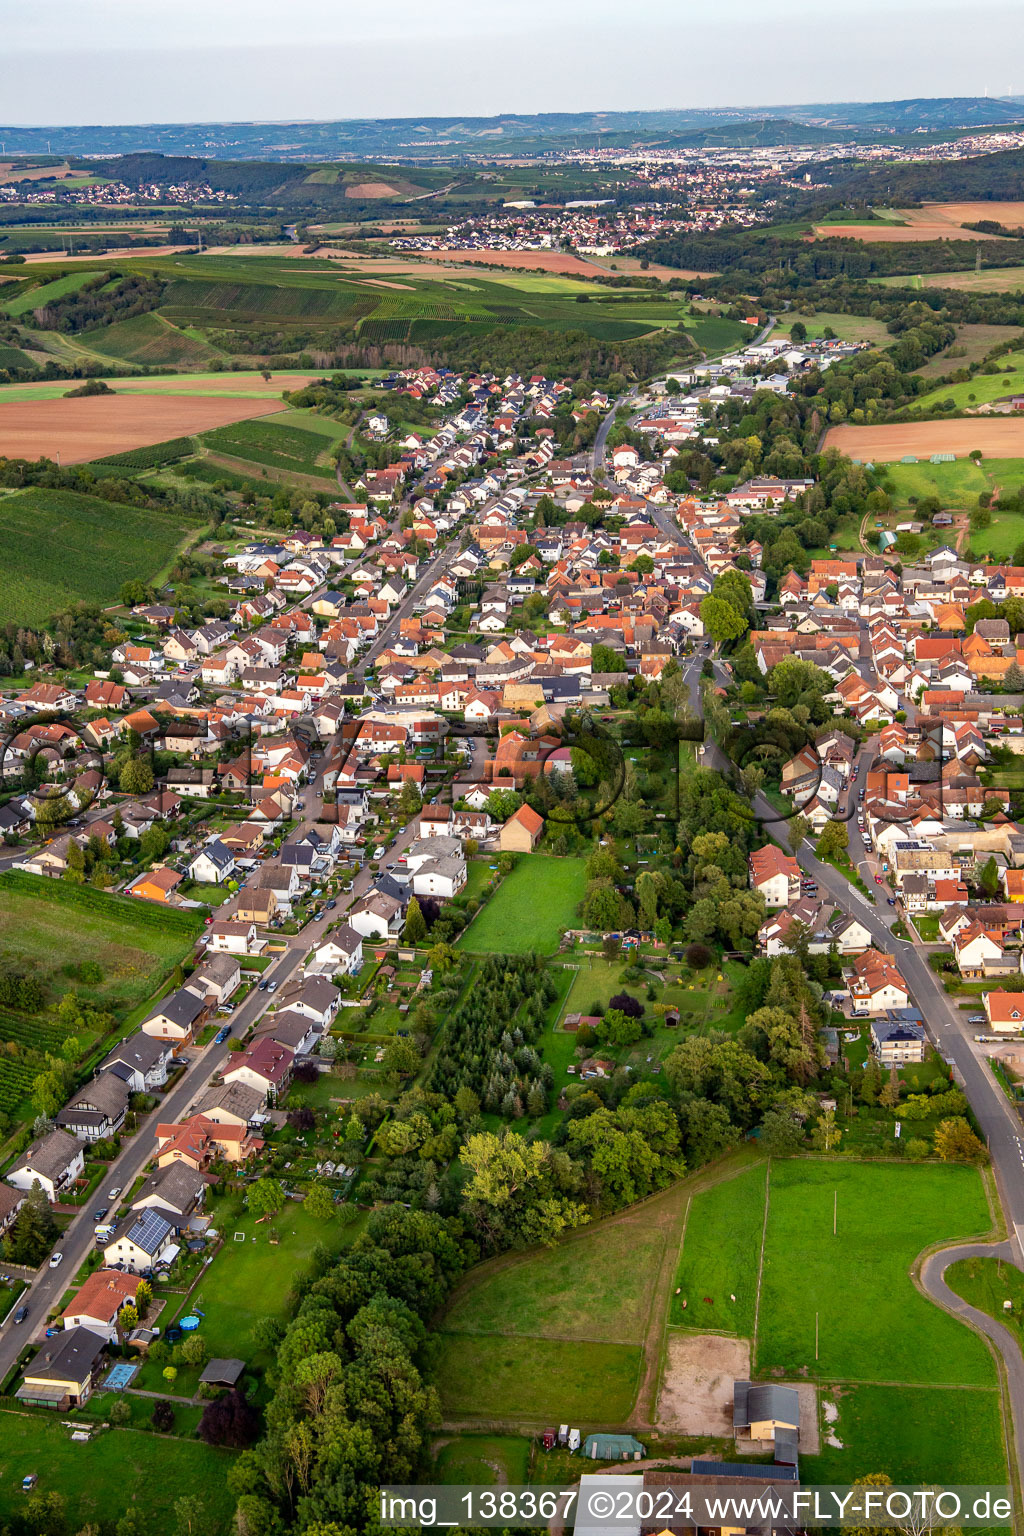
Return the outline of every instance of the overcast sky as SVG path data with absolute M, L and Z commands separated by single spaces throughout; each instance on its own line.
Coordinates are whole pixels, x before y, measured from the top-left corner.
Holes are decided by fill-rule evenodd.
M 0 40 L 0 122 L 8 124 L 101 124 L 211 120 L 270 120 L 723 106 L 1024 92 L 1024 4 L 1016 0 L 665 0 L 630 7 L 617 0 L 388 0 L 367 6 L 347 0 L 59 0 L 19 6 L 7 1 Z

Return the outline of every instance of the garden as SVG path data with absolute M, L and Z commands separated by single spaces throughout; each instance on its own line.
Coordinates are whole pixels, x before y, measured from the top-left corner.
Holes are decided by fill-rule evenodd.
M 586 882 L 585 863 L 582 859 L 562 858 L 556 859 L 540 854 L 519 855 L 511 873 L 503 879 L 496 892 L 478 913 L 459 939 L 460 947 L 470 952 L 525 953 L 552 954 L 558 949 L 561 930 L 577 925 L 576 909 L 584 894 Z

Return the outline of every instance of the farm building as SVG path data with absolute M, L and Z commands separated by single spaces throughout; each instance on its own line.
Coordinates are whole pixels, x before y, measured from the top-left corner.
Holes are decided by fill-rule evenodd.
M 740 1380 L 734 1383 L 733 1425 L 735 1434 L 754 1441 L 771 1442 L 775 1449 L 776 1460 L 792 1465 L 796 1465 L 800 1414 L 799 1395 L 796 1389 L 770 1383 L 754 1383 Z
M 632 1436 L 624 1434 L 595 1433 L 587 1436 L 583 1445 L 583 1455 L 589 1459 L 606 1461 L 639 1460 L 646 1455 L 644 1446 Z

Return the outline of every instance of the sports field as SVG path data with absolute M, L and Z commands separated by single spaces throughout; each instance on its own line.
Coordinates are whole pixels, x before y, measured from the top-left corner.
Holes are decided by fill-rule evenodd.
M 539 854 L 519 855 L 514 871 L 501 882 L 496 893 L 476 916 L 460 938 L 460 947 L 472 952 L 491 952 L 552 954 L 557 949 L 560 929 L 575 924 L 577 906 L 584 894 L 586 884 L 585 863 L 582 859 L 555 859 Z

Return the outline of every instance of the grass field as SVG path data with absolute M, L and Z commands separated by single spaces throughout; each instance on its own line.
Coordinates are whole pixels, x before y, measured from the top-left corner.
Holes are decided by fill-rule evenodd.
M 1004 1324 L 1017 1338 L 1019 1343 L 1024 1344 L 1024 1274 L 1013 1266 L 989 1256 L 958 1261 L 945 1271 L 945 1278 L 949 1286 L 968 1303 Z M 1006 1313 L 1003 1304 L 1007 1301 L 1012 1302 L 1012 1310 Z
M 823 1443 L 821 1455 L 801 1458 L 801 1478 L 809 1483 L 844 1483 L 875 1473 L 886 1473 L 896 1485 L 936 1485 L 936 1478 L 946 1486 L 959 1483 L 1001 1485 L 1006 1482 L 1006 1464 L 999 1398 L 997 1391 L 859 1385 L 837 1394 L 839 1417 L 834 1430 L 843 1450 Z M 823 1388 L 822 1397 L 830 1398 L 829 1388 Z
M 438 1453 L 433 1470 L 433 1480 L 442 1484 L 475 1485 L 497 1483 L 516 1486 L 526 1484 L 530 1449 L 528 1440 L 515 1436 L 463 1435 L 446 1443 Z
M 977 506 L 980 493 L 1006 493 L 1018 489 L 1024 482 L 1024 460 L 987 458 L 979 462 L 965 458 L 950 463 L 932 464 L 926 460 L 915 464 L 890 464 L 885 466 L 885 478 L 897 508 L 909 508 L 912 499 L 935 495 L 946 509 L 970 510 Z M 993 527 L 972 533 L 970 543 L 980 550 L 994 546 L 999 513 L 993 513 Z M 1024 536 L 1023 531 L 1011 540 L 1009 549 Z M 1019 523 L 1019 519 L 1011 519 L 1011 524 Z
M 953 272 L 929 273 L 919 274 L 913 277 L 902 276 L 875 278 L 868 280 L 887 286 L 902 288 L 948 288 L 961 291 L 988 292 L 1011 292 L 1024 291 L 1024 266 L 983 268 L 980 272 L 972 269 Z
M 998 373 L 979 372 L 970 379 L 959 383 L 939 386 L 914 400 L 912 408 L 916 411 L 929 411 L 952 400 L 958 409 L 967 409 L 1024 391 L 1024 352 L 1017 351 L 1006 354 L 997 360 Z M 949 364 L 951 370 L 957 366 L 955 361 Z
M 670 1322 L 695 1329 L 724 1329 L 744 1337 L 753 1337 L 758 1266 L 764 1221 L 766 1169 L 760 1164 L 724 1184 L 694 1196 L 690 1202 L 676 1284 L 680 1294 L 672 1294 Z
M 642 1343 L 650 1304 L 650 1284 L 664 1251 L 664 1232 L 640 1212 L 635 1217 L 597 1225 L 578 1238 L 506 1267 L 497 1267 L 482 1283 L 462 1293 L 443 1322 L 446 1334 L 525 1335 L 540 1339 L 585 1340 L 622 1344 Z
M 639 1347 L 591 1342 L 547 1340 L 541 1349 L 532 1338 L 506 1338 L 465 1334 L 447 1336 L 436 1379 L 445 1417 L 480 1417 L 484 1418 L 622 1423 L 628 1419 L 637 1391 L 643 1356 Z
M 811 317 L 795 310 L 781 317 L 770 339 L 788 339 L 792 325 L 797 321 L 804 323 L 809 341 L 821 339 L 826 328 L 830 328 L 840 340 L 855 343 L 864 341 L 876 346 L 884 347 L 892 344 L 894 339 L 889 333 L 884 322 L 872 318 L 836 312 L 819 311 Z
M 557 950 L 560 928 L 572 925 L 576 919 L 576 908 L 585 891 L 585 861 L 578 859 L 554 859 L 540 854 L 520 855 L 512 873 L 503 880 L 497 892 L 477 915 L 458 942 L 461 947 L 472 952 L 538 953 L 549 954 Z
M 87 270 L 79 270 L 67 274 L 24 291 L 6 302 L 0 301 L 0 307 L 13 318 L 30 314 L 35 310 L 72 292 L 76 292 L 95 274 Z
M 994 1381 L 994 1368 L 984 1342 L 916 1292 L 907 1272 L 922 1249 L 939 1241 L 989 1232 L 992 1222 L 978 1171 L 967 1167 L 823 1162 L 796 1160 L 772 1164 L 756 1354 L 758 1373 L 802 1371 L 815 1361 L 815 1317 L 819 1323 L 818 1374 L 825 1379 L 987 1386 Z M 838 1231 L 833 1237 L 833 1198 L 837 1197 Z M 729 1204 L 728 1185 L 715 1192 Z
M 1006 341 L 1022 339 L 1020 331 L 1016 327 L 992 324 L 967 323 L 956 326 L 956 338 L 950 347 L 930 358 L 921 368 L 916 370 L 919 376 L 927 378 L 944 375 L 975 362 L 979 362 L 996 346 Z
M 0 879 L 0 957 L 35 976 L 43 986 L 49 1004 L 73 987 L 82 998 L 100 1007 L 132 1006 L 148 997 L 165 974 L 187 954 L 201 923 L 201 915 L 194 928 L 157 920 L 164 916 L 145 904 L 93 890 L 73 887 L 75 903 L 51 899 L 55 884 L 43 877 L 18 872 Z M 105 976 L 99 985 L 83 984 L 74 973 L 85 960 L 98 962 Z
M 117 598 L 122 583 L 130 577 L 150 578 L 170 561 L 186 533 L 186 526 L 173 516 L 110 503 L 94 497 L 61 490 L 29 489 L 0 499 L 0 565 L 5 575 L 0 587 L 0 622 L 37 625 L 46 622 L 58 608 L 76 600 L 105 605 Z
M 232 1453 L 207 1447 L 203 1443 L 126 1429 L 104 1431 L 88 1443 L 72 1443 L 70 1432 L 54 1420 L 0 1409 L 0 1521 L 11 1522 L 24 1516 L 26 1500 L 19 1487 L 23 1477 L 30 1473 L 38 1474 L 37 1494 L 59 1493 L 67 1503 L 71 1528 L 79 1529 L 88 1522 L 106 1523 L 119 1518 L 130 1506 L 138 1511 L 143 1529 L 162 1535 L 175 1529 L 174 1504 L 180 1497 L 198 1497 L 205 1511 L 204 1532 L 227 1533 L 236 1501 L 224 1477 L 233 1459 Z

